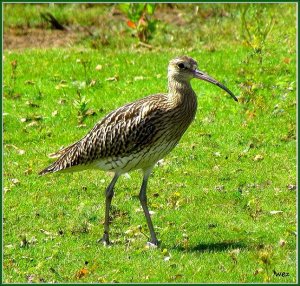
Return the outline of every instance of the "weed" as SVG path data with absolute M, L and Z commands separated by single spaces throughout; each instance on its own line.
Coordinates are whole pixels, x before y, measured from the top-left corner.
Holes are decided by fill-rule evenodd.
M 77 118 L 78 126 L 82 126 L 85 120 L 88 115 L 88 104 L 89 100 L 86 99 L 86 97 L 81 95 L 81 92 L 78 88 L 77 93 L 78 99 L 75 99 L 73 103 L 73 104 L 77 111 Z
M 259 251 L 258 256 L 259 262 L 262 266 L 264 275 L 264 282 L 270 282 L 271 280 L 272 274 L 271 270 L 272 264 L 273 250 L 272 246 L 265 246 L 264 248 Z
M 15 93 L 16 82 L 17 78 L 17 70 L 18 64 L 17 60 L 14 60 L 10 62 L 11 67 L 10 84 L 8 90 L 8 96 L 10 97 L 14 97 Z
M 120 10 L 125 13 L 128 19 L 127 24 L 129 27 L 135 31 L 135 35 L 141 42 L 148 43 L 151 38 L 155 30 L 157 20 L 153 19 L 153 15 L 155 11 L 155 4 L 143 3 L 125 3 L 119 5 Z
M 260 64 L 262 64 L 263 60 L 263 51 L 268 36 L 272 30 L 274 26 L 275 22 L 275 17 L 270 10 L 266 5 L 242 5 L 241 21 L 242 25 L 242 35 L 247 45 L 251 47 L 253 51 L 249 57 L 257 56 Z
M 85 58 L 80 58 L 82 59 L 77 59 L 77 64 L 78 62 L 81 66 L 82 65 L 84 72 L 85 84 L 88 85 L 90 80 L 88 77 L 88 70 L 90 69 L 91 61 L 89 59 Z

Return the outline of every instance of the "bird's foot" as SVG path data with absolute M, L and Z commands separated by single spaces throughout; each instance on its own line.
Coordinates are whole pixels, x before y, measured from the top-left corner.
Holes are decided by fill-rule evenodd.
M 157 245 L 150 242 L 147 242 L 146 244 L 146 248 L 153 249 L 157 248 Z
M 97 240 L 97 243 L 101 243 L 105 246 L 111 245 L 110 244 L 109 238 L 108 234 L 106 234 L 104 233 L 103 237 Z
M 159 242 L 157 239 L 151 239 L 151 241 L 149 242 L 147 242 L 146 247 L 149 248 L 153 249 L 158 247 L 160 243 Z

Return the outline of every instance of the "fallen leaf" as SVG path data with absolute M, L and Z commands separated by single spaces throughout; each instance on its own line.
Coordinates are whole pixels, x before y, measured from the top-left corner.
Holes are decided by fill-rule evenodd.
M 250 112 L 252 111 L 248 110 L 247 109 L 246 114 L 248 118 L 249 119 L 253 119 L 255 116 L 256 118 L 256 116 L 255 112 Z
M 99 277 L 98 280 L 99 283 L 107 283 L 107 280 L 103 277 Z
M 184 276 L 181 274 L 177 274 L 171 277 L 174 281 L 175 280 L 182 278 Z
M 133 230 L 131 229 L 129 229 L 124 232 L 125 234 L 130 236 L 133 232 Z
M 30 168 L 24 171 L 25 176 L 26 175 L 28 175 L 32 174 L 32 170 L 33 172 L 32 168 Z
M 86 126 L 86 124 L 80 124 L 75 127 L 79 128 L 85 128 Z
M 25 84 L 33 85 L 36 83 L 32 80 L 27 80 L 26 79 Z
M 165 257 L 166 256 L 168 255 L 168 251 L 165 247 L 162 251 L 162 253 Z
M 39 125 L 37 121 L 33 121 L 28 124 L 27 123 L 27 127 L 35 127 Z
M 261 268 L 259 268 L 255 270 L 254 275 L 257 275 L 263 272 L 263 269 Z
M 21 240 L 20 245 L 21 249 L 23 247 L 25 247 L 29 245 L 29 241 L 27 239 L 26 235 L 21 235 Z
M 164 262 L 165 261 L 169 261 L 171 258 L 171 254 L 169 252 L 166 248 L 164 248 L 161 253 L 162 253 L 163 257 Z
M 129 20 L 127 22 L 127 26 L 133 29 L 136 29 L 136 24 L 133 22 Z
M 43 229 L 40 229 L 40 231 L 44 234 L 50 236 L 48 235 L 52 235 L 53 234 Z
M 145 78 L 142 76 L 136 76 L 135 78 L 134 76 L 134 81 L 137 81 L 142 80 Z
M 182 236 L 183 236 L 182 243 L 185 250 L 187 250 L 189 246 L 189 236 L 185 233 L 183 233 Z
M 20 182 L 17 178 L 14 178 L 12 179 L 11 180 L 14 185 L 19 185 L 20 183 Z
M 89 108 L 86 112 L 85 114 L 88 116 L 93 116 L 97 114 L 95 110 L 91 108 Z
M 238 248 L 236 249 L 234 249 L 228 252 L 233 255 L 238 255 L 240 253 L 240 249 Z
M 30 101 L 26 101 L 26 103 L 25 104 L 31 107 L 37 107 L 35 108 L 41 107 L 39 105 L 34 103 Z
M 33 283 L 36 276 L 33 274 L 29 275 L 27 277 L 27 282 L 29 283 Z
M 63 105 L 67 102 L 66 101 L 65 99 L 61 99 L 57 102 L 61 105 Z
M 226 188 L 222 185 L 218 185 L 220 186 L 216 186 L 215 189 L 218 191 L 222 191 Z
M 54 87 L 56 88 L 54 89 L 58 90 L 64 88 L 68 86 L 67 84 L 60 83 Z
M 10 147 L 14 148 L 18 153 L 18 154 L 23 155 L 25 154 L 25 150 L 20 149 L 16 146 L 12 144 L 6 144 L 5 147 L 9 148 Z
M 296 185 L 292 184 L 288 184 L 287 187 L 289 190 L 296 190 Z
M 107 81 L 118 81 L 119 80 L 119 76 L 115 75 L 115 76 L 104 79 Z
M 31 121 L 36 120 L 34 121 L 39 121 L 43 119 L 44 118 L 40 115 L 36 115 L 34 116 L 30 116 L 25 118 L 21 118 L 20 120 L 22 123 Z
M 260 161 L 264 159 L 263 155 L 257 154 L 259 155 L 257 155 L 252 159 L 255 161 Z
M 235 264 L 237 263 L 237 258 L 240 252 L 240 249 L 238 248 L 236 249 L 232 249 L 234 250 L 229 251 L 229 255 L 232 259 Z
M 85 268 L 83 268 L 76 273 L 76 278 L 79 279 L 84 278 L 82 277 L 88 276 L 86 275 L 90 272 Z
M 94 80 L 91 80 L 91 82 L 89 84 L 90 87 L 95 85 L 96 84 L 96 80 L 92 79 Z
M 219 171 L 220 170 L 220 166 L 219 165 L 215 165 L 212 169 L 214 170 L 212 171 Z
M 280 214 L 284 212 L 282 211 L 272 210 L 274 211 L 270 211 L 270 212 L 271 215 Z
M 58 115 L 58 111 L 56 110 L 52 112 L 52 116 L 54 117 Z
M 39 115 L 35 115 L 37 116 L 33 116 L 33 119 L 37 121 L 43 120 L 43 116 Z
M 279 244 L 281 247 L 284 247 L 286 243 L 286 241 L 282 239 L 280 239 Z

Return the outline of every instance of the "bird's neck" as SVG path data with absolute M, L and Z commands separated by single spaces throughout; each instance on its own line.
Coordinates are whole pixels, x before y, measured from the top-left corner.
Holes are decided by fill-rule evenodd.
M 195 92 L 194 92 L 189 81 L 171 78 L 169 78 L 168 81 L 168 88 L 169 92 L 168 93 L 170 102 L 176 106 L 186 105 L 192 109 L 196 109 L 197 105 L 197 100 Z

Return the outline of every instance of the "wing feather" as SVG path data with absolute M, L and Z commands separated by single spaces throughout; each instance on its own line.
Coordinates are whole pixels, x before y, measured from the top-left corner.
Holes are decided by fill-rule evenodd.
M 57 152 L 60 158 L 40 173 L 41 174 L 58 171 L 74 167 L 80 165 L 88 165 L 97 160 L 109 157 L 122 157 L 133 153 L 138 152 L 156 138 L 157 134 L 157 122 L 163 116 L 164 110 L 164 104 L 158 104 L 165 100 L 166 95 L 162 94 L 156 94 L 125 105 L 110 113 L 94 126 L 91 131 L 78 141 Z

